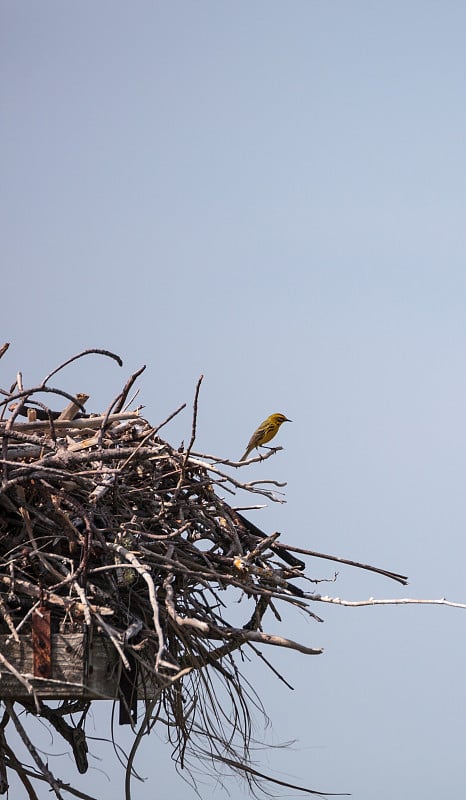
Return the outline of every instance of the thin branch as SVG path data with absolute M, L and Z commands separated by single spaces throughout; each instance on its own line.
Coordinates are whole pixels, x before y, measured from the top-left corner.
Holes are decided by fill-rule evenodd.
M 209 633 L 209 638 L 214 639 L 233 639 L 238 638 L 239 641 L 254 642 L 286 648 L 295 650 L 306 655 L 320 655 L 324 652 L 323 648 L 311 648 L 303 645 L 298 642 L 275 635 L 253 630 L 237 629 L 232 628 L 227 630 L 215 629 L 214 626 L 210 626 Z
M 380 599 L 370 598 L 366 600 L 358 601 L 350 601 L 332 597 L 319 595 L 312 595 L 310 599 L 320 602 L 349 607 L 375 606 L 384 605 L 406 605 L 410 604 L 419 605 L 440 605 L 463 609 L 466 609 L 466 603 L 462 603 L 449 601 L 444 598 L 436 599 L 404 598 Z
M 3 356 L 10 346 L 10 343 L 6 342 L 0 347 L 0 358 L 4 357 Z
M 204 377 L 202 373 L 198 380 L 195 392 L 193 407 L 192 430 L 190 442 L 187 449 L 184 460 L 183 466 L 186 467 L 186 465 L 196 438 L 197 419 L 198 409 L 198 402 L 200 387 Z
M 146 365 L 144 365 L 132 374 L 126 383 L 121 392 L 116 399 L 113 406 L 114 410 L 114 413 L 118 413 L 122 411 L 128 395 L 131 389 L 135 382 L 146 369 Z
M 91 349 L 87 349 L 68 359 L 57 367 L 44 378 L 41 385 L 43 387 L 47 384 L 51 377 L 52 377 L 64 368 L 73 362 L 87 355 L 92 354 L 104 355 L 116 361 L 121 368 L 123 365 L 123 361 L 119 356 L 107 350 L 92 348 Z
M 60 786 L 54 776 L 50 771 L 45 763 L 40 757 L 38 752 L 27 735 L 16 714 L 13 708 L 13 704 L 8 700 L 4 700 L 5 707 L 12 720 L 17 732 L 43 776 L 47 781 L 54 792 L 58 800 L 63 800 L 63 797 L 60 791 Z
M 283 548 L 291 552 L 294 552 L 313 557 L 324 559 L 377 573 L 396 581 L 404 585 L 408 585 L 408 577 L 400 574 L 370 565 L 355 561 L 331 555 L 329 555 L 280 542 L 274 546 L 278 548 Z
M 261 772 L 242 762 L 235 761 L 222 755 L 223 756 L 212 756 L 222 763 L 229 765 L 240 771 L 247 773 L 271 783 L 290 789 L 321 797 L 325 797 L 332 796 L 336 797 L 343 796 L 350 796 L 349 793 L 341 793 L 321 792 L 304 787 L 299 785 L 295 785 L 272 777 Z

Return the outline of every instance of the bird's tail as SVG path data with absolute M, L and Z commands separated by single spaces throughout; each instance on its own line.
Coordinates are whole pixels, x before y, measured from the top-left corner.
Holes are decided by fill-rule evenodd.
M 252 451 L 249 449 L 247 449 L 243 455 L 239 460 L 241 462 L 245 461 L 248 458 L 249 454 Z

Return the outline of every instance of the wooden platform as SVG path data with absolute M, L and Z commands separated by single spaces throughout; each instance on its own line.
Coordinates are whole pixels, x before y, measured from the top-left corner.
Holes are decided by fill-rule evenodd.
M 118 696 L 120 665 L 119 656 L 110 641 L 99 634 L 95 634 L 91 637 L 84 633 L 66 634 L 57 633 L 51 635 L 51 676 L 46 678 L 34 677 L 34 658 L 32 636 L 21 636 L 19 643 L 14 641 L 11 635 L 0 635 L 0 653 L 33 687 L 39 698 L 46 699 L 82 698 L 87 699 L 112 699 Z M 1 662 L 0 667 L 0 698 L 18 699 L 30 696 L 24 684 Z

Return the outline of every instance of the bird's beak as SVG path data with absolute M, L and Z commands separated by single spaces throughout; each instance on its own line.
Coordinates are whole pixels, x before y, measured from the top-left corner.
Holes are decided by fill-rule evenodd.
M 294 422 L 290 419 L 286 418 L 285 421 L 290 422 Z

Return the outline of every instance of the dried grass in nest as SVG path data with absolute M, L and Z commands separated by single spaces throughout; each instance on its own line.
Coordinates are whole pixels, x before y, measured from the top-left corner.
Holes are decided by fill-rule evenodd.
M 277 534 L 267 537 L 219 496 L 219 489 L 234 493 L 238 488 L 276 500 L 273 482 L 241 483 L 224 469 L 237 464 L 194 453 L 199 383 L 195 394 L 191 442 L 186 450 L 175 449 L 158 432 L 177 412 L 154 429 L 138 412 L 124 410 L 130 390 L 141 371 L 134 374 L 103 416 L 89 416 L 82 407 L 88 395 L 72 396 L 48 385 L 63 364 L 36 387 L 24 389 L 19 375 L 10 391 L 2 390 L 0 432 L 3 478 L 0 493 L 0 612 L 3 630 L 12 640 L 28 632 L 33 607 L 51 608 L 61 630 L 98 629 L 118 654 L 122 673 L 130 686 L 136 668 L 146 691 L 143 719 L 135 724 L 134 705 L 120 681 L 121 714 L 134 724 L 135 740 L 126 765 L 126 795 L 129 799 L 133 762 L 140 740 L 158 722 L 165 725 L 177 766 L 193 770 L 199 758 L 241 772 L 253 791 L 263 787 L 263 775 L 250 766 L 250 748 L 253 744 L 251 714 L 260 704 L 255 690 L 241 674 L 241 661 L 245 651 L 267 663 L 257 644 L 291 648 L 307 654 L 318 654 L 322 651 L 263 631 L 263 619 L 267 611 L 279 619 L 277 605 L 285 602 L 318 619 L 308 608 L 312 597 L 294 583 L 305 565 L 277 543 Z M 30 778 L 45 780 L 58 796 L 74 790 L 52 775 L 29 738 L 10 700 L 6 700 L 0 731 L 0 791 L 7 790 L 7 767 L 16 772 L 31 797 L 36 797 Z M 27 677 L 20 676 L 32 699 L 18 703 L 47 722 L 70 743 L 80 772 L 87 768 L 84 722 L 89 704 L 71 696 L 56 710 L 40 700 Z M 15 726 L 36 764 L 32 771 L 17 760 L 5 736 L 9 721 Z M 232 622 L 232 592 L 250 599 L 242 607 L 247 613 L 240 625 Z M 63 397 L 70 403 L 58 416 L 43 401 L 44 393 L 52 394 L 53 406 Z M 95 352 L 122 362 L 110 352 L 93 350 L 76 355 L 76 359 Z M 79 725 L 66 723 L 66 715 L 81 713 Z M 15 668 L 2 655 L 1 672 Z

